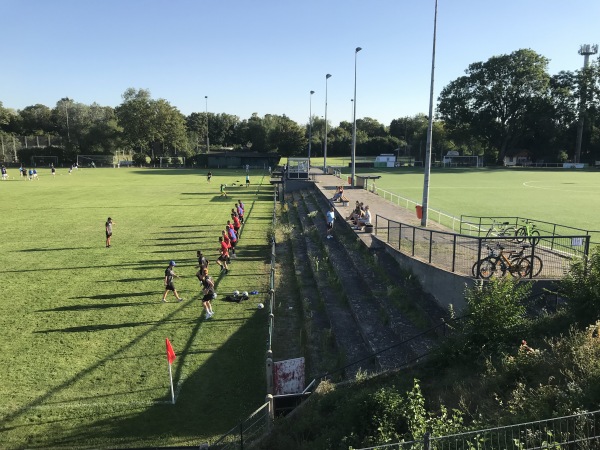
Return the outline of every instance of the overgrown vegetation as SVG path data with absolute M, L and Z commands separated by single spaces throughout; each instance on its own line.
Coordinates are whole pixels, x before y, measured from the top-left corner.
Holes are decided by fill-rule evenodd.
M 477 287 L 467 293 L 467 307 L 462 319 L 453 321 L 453 332 L 427 362 L 410 370 L 373 377 L 358 376 L 354 382 L 343 385 L 332 385 L 325 380 L 310 400 L 289 419 L 279 419 L 275 431 L 261 449 L 340 449 L 357 448 L 418 439 L 427 431 L 436 436 L 506 424 L 526 422 L 598 409 L 600 402 L 600 301 L 599 290 L 600 252 L 596 249 L 587 262 L 575 262 L 571 271 L 558 285 L 564 296 L 565 306 L 552 313 L 543 312 L 534 317 L 527 317 L 525 305 L 530 293 L 529 286 L 509 279 L 496 280 Z

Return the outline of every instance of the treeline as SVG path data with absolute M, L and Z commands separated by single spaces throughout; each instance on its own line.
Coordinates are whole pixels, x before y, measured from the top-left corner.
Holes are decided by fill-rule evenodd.
M 588 162 L 600 160 L 600 136 L 597 125 L 599 118 L 600 65 L 597 59 L 584 70 L 572 72 L 563 71 L 552 77 L 548 72 L 548 59 L 530 50 L 519 50 L 507 55 L 494 56 L 487 61 L 472 63 L 462 76 L 445 86 L 438 99 L 433 129 L 432 149 L 434 161 L 452 149 L 462 155 L 483 155 L 487 162 L 501 162 L 506 155 L 520 154 L 538 162 L 563 162 L 569 160 Z M 69 98 L 61 98 L 53 108 L 38 104 L 17 111 L 0 106 L 0 134 L 4 159 L 9 161 L 14 156 L 4 141 L 21 136 L 45 136 L 35 142 L 57 141 L 48 137 L 58 137 L 61 147 L 47 150 L 70 160 L 78 154 L 114 154 L 118 151 L 132 152 L 148 160 L 163 156 L 191 156 L 223 148 L 241 149 L 262 152 L 277 152 L 284 156 L 307 155 L 309 124 L 299 124 L 284 115 L 254 115 L 244 120 L 235 115 L 195 112 L 186 117 L 165 99 L 153 99 L 148 90 L 128 88 L 122 96 L 123 102 L 116 108 L 78 103 Z M 388 125 L 368 117 L 357 119 L 357 154 L 365 156 L 392 153 L 424 161 L 428 120 L 426 114 L 395 119 Z M 336 127 L 328 123 L 327 150 L 330 156 L 349 156 L 352 140 L 352 123 L 343 120 Z M 314 115 L 312 122 L 312 156 L 322 156 L 326 121 Z M 579 131 L 581 146 L 577 145 Z

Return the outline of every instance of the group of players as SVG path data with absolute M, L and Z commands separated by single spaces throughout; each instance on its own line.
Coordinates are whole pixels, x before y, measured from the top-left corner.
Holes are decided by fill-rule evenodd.
M 220 267 L 220 273 L 226 275 L 229 271 L 229 265 L 232 259 L 236 259 L 236 247 L 240 237 L 240 231 L 241 227 L 244 222 L 244 203 L 239 199 L 231 211 L 231 220 L 227 220 L 227 224 L 219 237 L 220 248 L 219 250 L 220 254 L 216 262 Z M 202 251 L 198 250 L 196 255 L 198 259 L 197 271 L 196 276 L 200 282 L 203 294 L 202 301 L 206 319 L 210 319 L 214 314 L 211 302 L 216 296 L 214 279 L 209 274 L 209 261 L 204 255 Z M 165 273 L 164 283 L 165 287 L 162 302 L 166 302 L 166 298 L 169 291 L 173 292 L 179 302 L 183 301 L 174 286 L 173 279 L 178 276 L 173 269 L 176 265 L 175 261 L 170 261 Z

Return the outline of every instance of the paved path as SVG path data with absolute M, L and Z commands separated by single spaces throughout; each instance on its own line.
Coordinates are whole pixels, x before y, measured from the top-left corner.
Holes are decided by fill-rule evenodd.
M 375 224 L 375 216 L 379 215 L 391 220 L 414 226 L 421 226 L 421 220 L 417 218 L 415 210 L 409 210 L 382 198 L 383 197 L 361 188 L 353 188 L 347 184 L 347 178 L 339 178 L 333 175 L 324 174 L 322 170 L 317 168 L 311 168 L 311 176 L 315 181 L 315 186 L 328 198 L 332 198 L 336 191 L 336 187 L 340 185 L 344 186 L 344 196 L 350 200 L 347 207 L 336 201 L 334 205 L 340 217 L 346 218 L 350 215 L 355 206 L 356 201 L 363 202 L 365 206 L 369 205 L 372 216 L 373 224 Z M 453 231 L 435 222 L 429 220 L 427 229 L 451 232 Z M 357 232 L 358 236 L 369 244 L 371 240 L 369 233 Z

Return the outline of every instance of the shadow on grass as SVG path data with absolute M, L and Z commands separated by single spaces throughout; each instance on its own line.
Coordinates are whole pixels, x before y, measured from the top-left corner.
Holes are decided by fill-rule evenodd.
M 17 250 L 17 252 L 37 252 L 56 251 L 60 251 L 81 250 L 87 250 L 99 247 L 97 246 L 89 246 L 87 247 L 74 247 L 52 248 L 37 248 L 27 249 Z
M 124 293 L 114 294 L 103 294 L 88 296 L 70 297 L 73 299 L 86 299 L 97 300 L 112 299 L 121 298 L 138 297 L 142 297 L 160 295 L 155 291 L 149 291 L 147 292 Z
M 76 305 L 66 306 L 48 309 L 40 310 L 35 312 L 51 312 L 74 311 L 97 310 L 113 308 L 118 307 L 125 307 L 138 306 L 140 303 L 113 303 L 111 304 L 105 303 L 101 304 L 83 305 Z M 151 302 L 143 302 L 147 304 L 151 304 Z
M 232 336 L 214 351 L 190 349 L 201 342 L 202 328 L 218 328 L 221 320 L 216 317 L 208 321 L 202 320 L 197 322 L 183 348 L 176 348 L 177 358 L 173 365 L 173 378 L 176 384 L 176 404 L 172 406 L 167 384 L 164 396 L 156 398 L 156 404 L 147 407 L 141 411 L 137 408 L 132 408 L 118 417 L 107 417 L 75 427 L 71 433 L 45 442 L 46 447 L 54 447 L 67 443 L 71 446 L 85 445 L 88 440 L 106 437 L 114 447 L 119 441 L 133 443 L 137 446 L 155 446 L 157 442 L 164 442 L 165 436 L 175 436 L 178 442 L 185 441 L 187 446 L 193 444 L 197 447 L 200 443 L 215 440 L 245 418 L 264 402 L 266 388 L 264 380 L 264 341 L 266 337 L 266 315 L 261 312 L 246 320 Z M 189 367 L 186 363 L 187 357 L 199 353 L 210 353 L 210 358 L 182 380 L 182 371 Z

